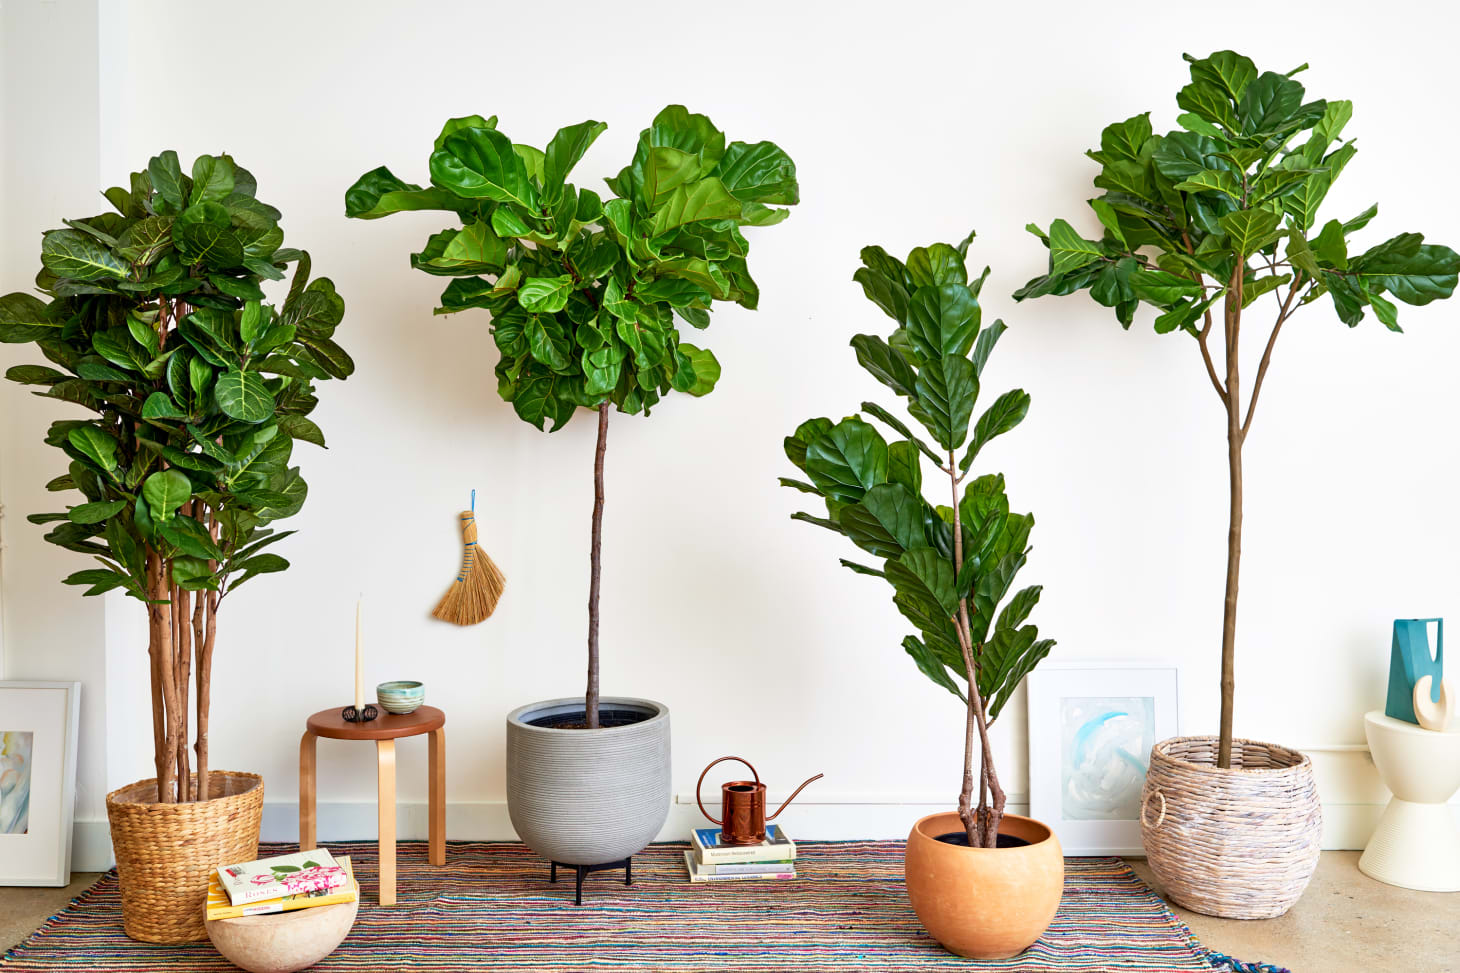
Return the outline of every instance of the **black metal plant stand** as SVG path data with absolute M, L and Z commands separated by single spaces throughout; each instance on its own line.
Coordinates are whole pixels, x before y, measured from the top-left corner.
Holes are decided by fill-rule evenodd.
M 575 905 L 581 906 L 584 879 L 589 874 L 596 871 L 624 869 L 624 885 L 632 885 L 632 855 L 624 859 L 608 863 L 587 865 L 575 865 L 551 861 L 551 881 L 556 884 L 557 878 L 557 870 L 560 866 L 566 869 L 574 869 L 576 874 L 576 882 Z

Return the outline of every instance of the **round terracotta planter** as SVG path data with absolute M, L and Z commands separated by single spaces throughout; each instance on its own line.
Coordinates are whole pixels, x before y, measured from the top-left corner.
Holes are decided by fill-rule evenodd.
M 1002 959 L 1017 955 L 1034 943 L 1052 922 L 1061 900 L 1064 872 L 1062 848 L 1050 828 L 1034 819 L 1011 814 L 1004 817 L 999 833 L 1028 840 L 1027 846 L 994 849 L 972 848 L 939 841 L 937 836 L 964 830 L 956 812 L 944 812 L 919 819 L 909 834 L 905 858 L 906 885 L 914 910 L 925 929 L 947 950 L 961 956 L 978 959 Z

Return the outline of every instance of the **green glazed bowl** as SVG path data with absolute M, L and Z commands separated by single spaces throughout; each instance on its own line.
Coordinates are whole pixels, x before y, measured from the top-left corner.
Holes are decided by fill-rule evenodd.
M 400 715 L 412 713 L 424 703 L 424 688 L 422 683 L 417 681 L 389 681 L 377 685 L 377 698 L 381 707 L 389 713 Z

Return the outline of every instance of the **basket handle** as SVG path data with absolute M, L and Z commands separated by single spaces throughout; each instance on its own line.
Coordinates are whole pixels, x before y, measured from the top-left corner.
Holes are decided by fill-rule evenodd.
M 1158 829 L 1163 824 L 1166 811 L 1166 803 L 1162 791 L 1158 788 L 1150 788 L 1143 798 L 1140 813 L 1140 820 L 1143 825 L 1153 830 Z M 1160 800 L 1160 807 L 1157 818 L 1154 823 L 1147 820 L 1147 810 L 1152 795 Z

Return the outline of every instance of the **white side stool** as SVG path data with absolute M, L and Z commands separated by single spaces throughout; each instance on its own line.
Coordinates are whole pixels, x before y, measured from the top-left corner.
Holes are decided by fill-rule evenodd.
M 1376 710 L 1365 714 L 1365 729 L 1370 751 L 1381 778 L 1393 794 L 1359 862 L 1360 870 L 1374 879 L 1396 886 L 1423 891 L 1460 892 L 1460 833 L 1447 802 L 1460 786 L 1460 732 L 1437 732 L 1389 717 Z

